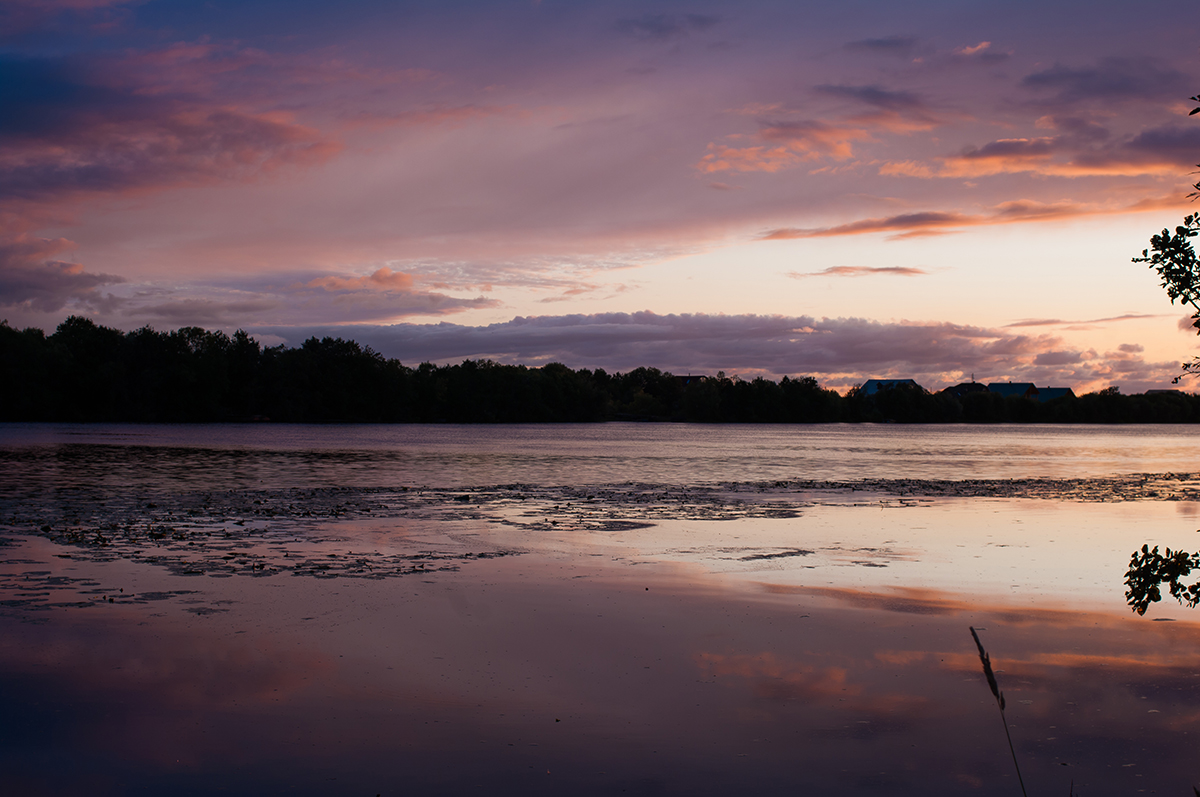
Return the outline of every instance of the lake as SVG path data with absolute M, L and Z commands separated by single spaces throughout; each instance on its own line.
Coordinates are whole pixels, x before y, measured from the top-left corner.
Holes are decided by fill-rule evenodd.
M 499 426 L 73 425 L 0 425 L 0 729 L 5 780 L 20 794 L 794 794 L 1007 795 L 1030 794 L 1180 794 L 1200 785 L 1200 612 L 1166 599 L 1139 617 L 1125 603 L 1123 578 L 1132 552 L 1146 544 L 1200 550 L 1200 480 L 1194 472 L 1200 428 L 1153 426 L 753 426 L 658 424 Z M 1006 702 L 1003 716 L 988 686 L 970 627 L 986 647 Z

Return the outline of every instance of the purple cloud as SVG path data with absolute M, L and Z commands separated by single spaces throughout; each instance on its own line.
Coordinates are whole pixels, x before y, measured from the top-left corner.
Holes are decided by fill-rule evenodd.
M 105 300 L 98 289 L 104 286 L 122 283 L 125 279 L 117 275 L 89 273 L 79 264 L 56 260 L 54 256 L 73 248 L 72 242 L 62 239 L 46 239 L 20 235 L 0 240 L 0 306 L 20 308 L 37 312 L 53 313 L 69 306 L 91 308 L 99 307 Z
M 1088 102 L 1099 103 L 1132 100 L 1173 100 L 1186 96 L 1189 90 L 1188 76 L 1156 59 L 1107 57 L 1099 60 L 1094 66 L 1075 68 L 1060 65 L 1027 75 L 1020 85 L 1031 90 L 1055 92 L 1047 102 L 1057 106 Z
M 916 93 L 905 91 L 897 91 L 885 89 L 877 85 L 817 85 L 813 90 L 819 94 L 855 100 L 882 109 L 896 111 L 926 110 L 926 104 Z
M 981 378 L 1071 385 L 1080 388 L 1123 373 L 1127 389 L 1141 384 L 1162 385 L 1175 375 L 1176 363 L 1144 363 L 1139 354 L 1122 351 L 1105 354 L 1066 351 L 1056 336 L 1015 334 L 1004 330 L 949 323 L 880 322 L 863 319 L 748 315 L 660 314 L 643 312 L 528 317 L 477 327 L 446 323 L 343 327 L 318 326 L 256 327 L 248 331 L 297 345 L 311 335 L 351 337 L 411 366 L 423 361 L 446 362 L 485 358 L 501 362 L 535 365 L 556 361 L 572 366 L 624 371 L 646 365 L 677 373 L 727 373 L 818 376 L 826 384 L 847 387 L 869 377 L 912 377 L 930 389 L 952 384 L 972 372 Z
M 892 35 L 887 37 L 863 39 L 847 43 L 844 47 L 849 50 L 866 52 L 901 58 L 908 57 L 918 48 L 919 40 L 913 36 Z
M 0 57 L 0 79 L 6 111 L 0 118 L 0 201 L 40 201 L 83 193 L 108 193 L 200 183 L 221 179 L 246 179 L 287 164 L 309 164 L 325 160 L 340 147 L 313 129 L 291 121 L 286 114 L 256 112 L 215 99 L 205 99 L 180 87 L 157 85 L 143 73 L 134 75 L 110 61 L 80 57 L 47 59 Z M 169 73 L 169 63 L 159 67 Z

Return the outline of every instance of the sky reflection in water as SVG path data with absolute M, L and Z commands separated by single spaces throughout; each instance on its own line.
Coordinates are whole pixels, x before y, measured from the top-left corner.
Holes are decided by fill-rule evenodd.
M 0 619 L 1 762 L 12 787 L 24 794 L 399 793 L 686 794 L 773 793 L 1018 794 L 1004 733 L 967 627 L 979 628 L 1008 701 L 1007 717 L 1029 793 L 1126 794 L 1191 794 L 1200 714 L 1200 615 L 1160 603 L 1139 619 L 1124 606 L 1120 581 L 1129 553 L 1144 541 L 1192 545 L 1196 520 L 1189 502 L 1073 503 L 1024 499 L 909 501 L 855 495 L 799 507 L 797 517 L 656 521 L 653 527 L 585 531 L 505 525 L 492 518 L 324 520 L 287 530 L 260 549 L 345 556 L 355 550 L 454 552 L 520 548 L 512 557 L 455 560 L 456 569 L 379 578 L 242 570 L 185 576 L 147 560 L 79 555 L 79 549 L 11 529 L 0 572 L 4 604 Z M 44 608 L 55 601 L 86 607 Z
M 225 425 L 7 424 L 0 426 L 1 456 L 20 456 L 0 477 L 33 476 L 69 483 L 79 480 L 112 488 L 209 489 L 255 486 L 391 486 L 409 484 L 449 487 L 519 482 L 546 484 L 640 481 L 673 485 L 778 479 L 936 478 L 940 479 L 1049 477 L 1066 478 L 1193 470 L 1200 439 L 1200 427 L 1179 426 L 729 425 L 612 423 L 608 424 L 468 425 Z

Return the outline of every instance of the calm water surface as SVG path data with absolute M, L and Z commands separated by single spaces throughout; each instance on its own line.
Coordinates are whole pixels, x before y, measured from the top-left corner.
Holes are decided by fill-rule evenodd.
M 1178 427 L 717 426 L 610 424 L 595 426 L 116 426 L 14 425 L 0 428 L 0 760 L 7 786 L 19 794 L 784 794 L 1019 795 L 1013 759 L 968 626 L 979 628 L 1006 698 L 1005 717 L 1029 794 L 1191 794 L 1200 779 L 1200 625 L 1196 611 L 1163 602 L 1139 618 L 1124 606 L 1122 578 L 1131 551 L 1145 543 L 1200 549 L 1198 506 L 1176 490 L 1139 498 L 942 497 L 838 489 L 810 494 L 696 487 L 776 480 L 1093 478 L 1193 471 L 1200 434 Z
M 782 479 L 851 480 L 869 478 L 978 479 L 1037 477 L 1065 478 L 1194 470 L 1200 443 L 1200 428 L 1193 426 L 1082 426 L 736 425 L 652 424 L 615 423 L 588 425 L 170 425 L 0 425 L 0 455 L 23 458 L 3 475 L 7 478 L 40 478 L 62 483 L 137 483 L 143 486 L 222 488 L 260 482 L 269 487 L 313 485 L 387 486 L 401 484 L 444 486 L 512 483 L 581 484 L 634 481 L 674 485 Z

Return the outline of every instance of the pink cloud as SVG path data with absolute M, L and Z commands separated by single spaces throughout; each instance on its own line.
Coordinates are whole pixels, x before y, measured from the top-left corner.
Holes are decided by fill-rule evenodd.
M 827 268 L 818 272 L 789 272 L 788 276 L 799 279 L 803 278 L 824 276 L 853 277 L 880 275 L 913 276 L 926 275 L 928 272 L 919 268 L 894 266 L 888 267 L 871 267 L 838 266 Z
M 744 172 L 752 172 L 756 171 L 772 173 L 799 163 L 804 158 L 786 146 L 768 147 L 761 145 L 746 147 L 739 147 L 710 143 L 708 147 L 708 152 L 695 167 L 702 172 L 711 173 L 727 171 Z
M 367 276 L 359 277 L 349 277 L 329 276 L 318 278 L 306 283 L 306 287 L 321 288 L 327 291 L 356 291 L 367 290 L 390 291 L 409 291 L 413 287 L 414 280 L 412 275 L 400 272 L 394 272 L 389 268 L 383 267 Z
M 1122 315 L 1081 321 L 1065 321 L 1061 319 L 1029 319 L 1007 324 L 1004 328 L 1030 327 L 1035 326 L 1066 326 L 1091 325 L 1131 320 L 1137 320 L 1162 317 L 1156 314 L 1145 314 L 1127 313 Z
M 935 176 L 933 169 L 929 165 L 910 160 L 884 163 L 879 169 L 879 174 L 885 176 L 905 176 L 923 178 L 929 178 Z
M 866 219 L 826 228 L 799 229 L 795 228 L 779 228 L 760 235 L 760 240 L 784 240 L 892 232 L 901 238 L 919 235 L 936 235 L 970 227 L 1029 222 L 1037 222 L 1092 215 L 1104 215 L 1135 210 L 1141 207 L 1113 208 L 1089 207 L 1066 203 L 1042 203 L 1029 200 L 1014 200 L 1001 203 L 993 207 L 990 213 L 971 214 L 949 211 L 928 211 L 900 214 L 887 217 Z

